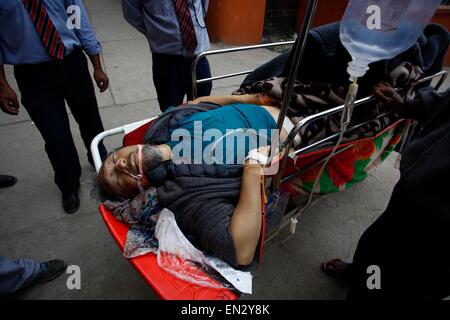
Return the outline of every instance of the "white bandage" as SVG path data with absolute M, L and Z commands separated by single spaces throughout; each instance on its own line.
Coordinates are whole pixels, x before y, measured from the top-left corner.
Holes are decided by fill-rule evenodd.
M 261 153 L 256 149 L 252 149 L 248 154 L 246 158 L 246 161 L 251 160 L 253 160 L 260 164 L 265 165 L 266 165 L 268 161 L 268 157 L 265 155 Z

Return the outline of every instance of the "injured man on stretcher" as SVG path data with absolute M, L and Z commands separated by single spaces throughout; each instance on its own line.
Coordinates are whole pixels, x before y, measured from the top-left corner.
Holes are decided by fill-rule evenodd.
M 290 109 L 280 132 L 276 131 L 276 124 L 280 111 L 280 98 L 268 93 L 260 93 L 214 97 L 202 97 L 190 103 L 169 109 L 152 122 L 146 133 L 143 145 L 128 146 L 117 150 L 108 156 L 100 169 L 98 182 L 103 194 L 110 198 L 131 199 L 150 186 L 156 188 L 159 204 L 173 212 L 179 228 L 195 246 L 223 260 L 234 267 L 251 265 L 260 242 L 262 205 L 261 194 L 261 171 L 267 159 L 272 138 L 279 143 L 274 149 L 277 154 L 279 147 L 299 120 L 320 110 L 314 107 L 326 108 L 339 102 L 328 89 L 328 99 L 322 101 L 307 94 L 298 94 L 294 110 Z M 339 120 L 337 116 L 326 118 L 302 130 L 294 140 L 293 147 L 311 144 L 339 130 Z M 343 137 L 345 141 L 372 135 L 394 121 L 389 115 Z M 371 112 L 359 112 L 362 117 L 371 117 L 376 107 L 368 106 Z M 265 81 L 275 87 L 278 79 Z M 354 119 L 361 118 L 356 111 Z
M 292 55 L 286 54 L 276 58 L 254 71 L 233 95 L 224 97 L 206 97 L 198 99 L 192 103 L 169 109 L 153 121 L 146 133 L 143 145 L 127 146 L 112 153 L 105 161 L 99 173 L 99 185 L 105 195 L 114 198 L 131 199 L 150 186 L 156 188 L 159 204 L 173 212 L 179 228 L 196 247 L 213 255 L 236 267 L 253 263 L 261 235 L 261 169 L 270 143 L 276 128 L 276 120 L 280 111 L 278 107 L 286 89 L 286 68 L 292 64 L 279 61 L 292 59 Z M 349 84 L 346 67 L 350 58 L 339 40 L 339 23 L 318 27 L 310 33 L 289 106 L 287 119 L 276 141 L 284 141 L 294 125 L 304 118 L 344 103 L 346 88 Z M 440 26 L 430 25 L 416 45 L 406 52 L 394 59 L 373 64 L 365 77 L 360 79 L 360 98 L 369 95 L 371 88 L 381 81 L 388 81 L 392 86 L 406 89 L 401 94 L 407 94 L 411 84 L 417 80 L 441 70 L 449 33 Z M 398 115 L 391 113 L 387 114 L 382 105 L 374 101 L 354 110 L 351 121 L 363 125 L 344 135 L 343 143 L 374 136 L 398 120 Z M 295 139 L 294 147 L 313 144 L 334 133 L 339 132 L 340 115 L 323 118 L 302 129 Z M 241 140 L 241 145 L 232 141 Z
M 160 205 L 174 212 L 177 223 L 180 228 L 195 245 L 234 266 L 246 266 L 253 262 L 261 231 L 261 169 L 267 155 L 271 139 L 275 133 L 277 119 L 280 111 L 279 107 L 267 106 L 273 102 L 271 98 L 264 94 L 254 94 L 220 97 L 203 97 L 189 104 L 170 109 L 158 117 L 152 124 L 145 137 L 145 144 L 125 147 L 110 154 L 104 162 L 99 173 L 99 186 L 107 197 L 131 199 L 144 189 L 151 186 L 156 187 Z M 280 140 L 285 140 L 293 125 L 288 118 L 283 129 L 279 136 Z

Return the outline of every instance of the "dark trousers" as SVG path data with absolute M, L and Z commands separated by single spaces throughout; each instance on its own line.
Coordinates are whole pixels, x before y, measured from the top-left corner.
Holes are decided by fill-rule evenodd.
M 81 50 L 76 50 L 61 61 L 53 61 L 32 65 L 17 65 L 14 69 L 15 75 L 22 97 L 22 102 L 41 134 L 45 142 L 45 148 L 55 173 L 54 180 L 62 192 L 69 192 L 78 190 L 80 183 L 81 169 L 77 151 L 72 136 L 68 117 L 65 106 L 65 100 L 79 126 L 83 141 L 88 151 L 88 159 L 92 164 L 92 158 L 90 154 L 90 143 L 97 134 L 104 131 L 98 108 L 92 80 L 88 69 L 87 60 Z M 107 153 L 102 144 L 101 149 L 102 156 Z
M 185 95 L 188 100 L 192 100 L 192 82 L 191 67 L 194 59 L 181 56 L 153 53 L 153 79 L 156 90 L 161 111 L 165 111 L 168 107 L 177 106 L 183 103 Z M 207 78 L 211 77 L 210 67 L 207 59 L 202 57 L 197 66 L 197 79 Z M 212 87 L 212 82 L 207 82 L 198 85 L 197 94 L 198 97 L 210 95 Z
M 405 186 L 404 181 L 400 180 L 396 186 L 387 209 L 364 233 L 360 239 L 354 256 L 350 274 L 351 276 L 350 289 L 347 295 L 348 300 L 374 300 L 423 299 L 428 300 L 442 299 L 450 295 L 450 259 L 448 253 L 448 218 L 442 222 L 436 222 L 436 217 L 432 207 L 427 211 L 415 212 L 414 208 L 408 207 L 411 197 L 422 197 L 416 194 L 411 195 L 410 186 Z M 373 271 L 368 272 L 369 266 L 378 266 L 380 271 L 380 278 L 381 289 L 368 289 L 367 282 Z

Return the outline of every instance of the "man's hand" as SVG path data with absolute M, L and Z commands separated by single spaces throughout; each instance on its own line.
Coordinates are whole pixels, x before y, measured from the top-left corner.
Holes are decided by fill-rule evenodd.
M 19 104 L 17 96 L 14 90 L 7 84 L 2 84 L 4 85 L 0 85 L 0 107 L 3 111 L 4 112 L 11 115 L 18 115 L 19 111 Z
M 260 92 L 262 93 L 247 94 L 243 95 L 239 95 L 236 97 L 240 97 L 242 101 L 240 102 L 244 103 L 257 105 L 264 106 L 278 106 L 280 105 L 280 101 L 276 98 L 264 92 Z
M 96 82 L 97 86 L 100 90 L 100 92 L 104 92 L 108 88 L 109 84 L 109 79 L 105 72 L 101 69 L 95 69 L 93 75 Z
M 374 95 L 382 102 L 386 105 L 386 107 L 395 111 L 399 112 L 403 111 L 404 107 L 404 101 L 400 94 L 393 89 L 389 83 L 385 82 L 382 82 L 374 87 Z
M 268 94 L 269 93 L 261 92 L 263 93 L 259 93 L 255 94 L 256 98 L 258 102 L 258 105 L 267 106 L 280 106 L 281 102 L 280 104 L 281 101 L 274 97 Z

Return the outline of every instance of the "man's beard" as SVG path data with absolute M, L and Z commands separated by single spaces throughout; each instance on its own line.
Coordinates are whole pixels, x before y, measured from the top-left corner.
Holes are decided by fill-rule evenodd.
M 145 144 L 142 149 L 142 164 L 146 171 L 150 170 L 157 166 L 158 165 L 163 162 L 163 158 L 162 154 L 160 150 L 157 146 Z

